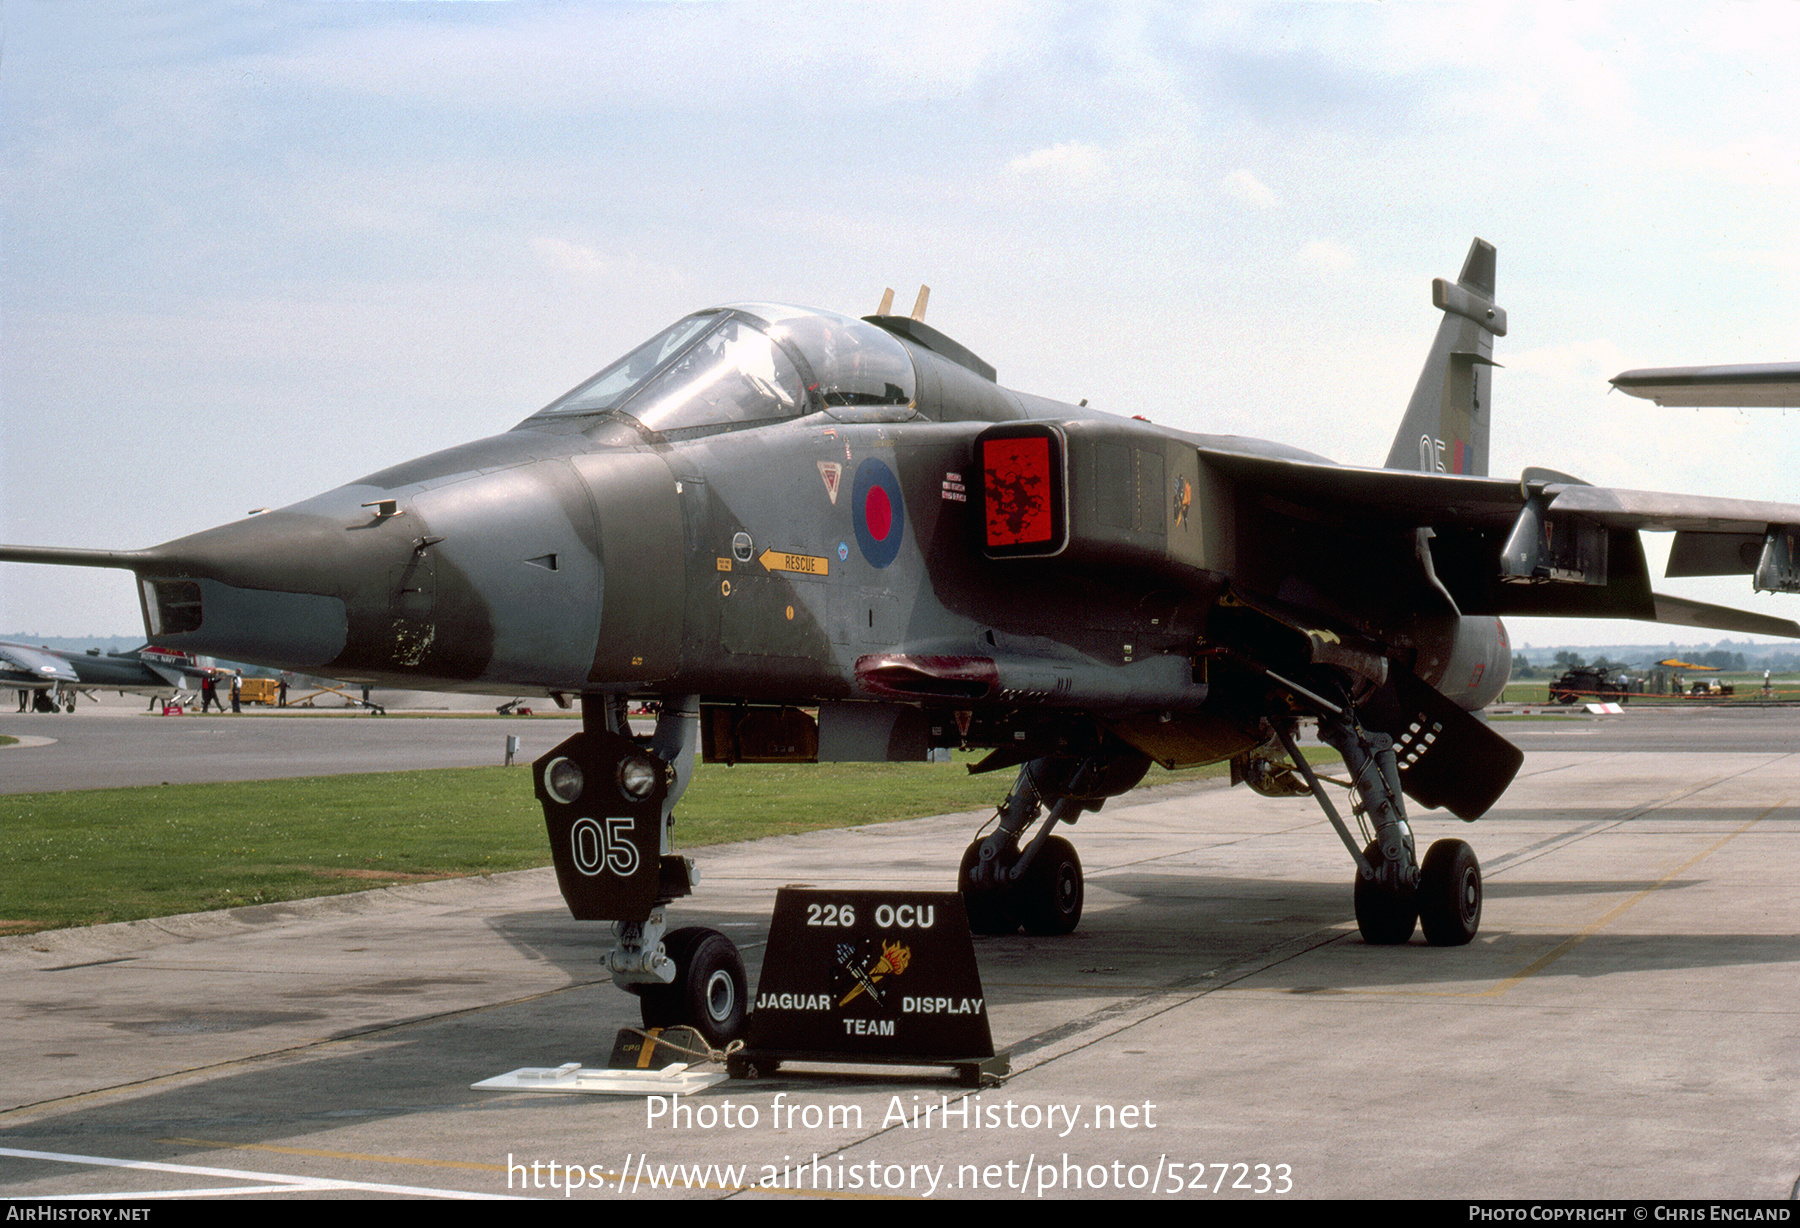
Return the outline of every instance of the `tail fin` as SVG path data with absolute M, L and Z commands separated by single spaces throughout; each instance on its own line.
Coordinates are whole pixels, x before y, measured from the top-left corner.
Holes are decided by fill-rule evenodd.
M 1433 344 L 1384 467 L 1487 476 L 1491 402 L 1492 340 L 1506 333 L 1506 313 L 1495 305 L 1495 247 L 1480 238 L 1474 239 L 1456 284 L 1434 278 L 1431 299 L 1444 314 Z

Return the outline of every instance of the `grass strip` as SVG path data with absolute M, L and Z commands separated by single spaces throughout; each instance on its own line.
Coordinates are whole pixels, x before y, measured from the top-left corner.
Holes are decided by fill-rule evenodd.
M 0 796 L 0 933 L 20 933 L 342 893 L 407 882 L 499 872 L 548 864 L 548 847 L 528 768 L 485 767 Z M 774 835 L 992 808 L 1010 787 L 1011 771 L 971 777 L 962 767 L 974 757 L 960 755 L 956 764 L 700 765 L 694 784 L 676 811 L 676 839 L 682 849 Z M 1222 774 L 1226 764 L 1182 776 Z M 1170 779 L 1156 767 L 1146 783 Z M 961 850 L 945 850 L 946 864 Z

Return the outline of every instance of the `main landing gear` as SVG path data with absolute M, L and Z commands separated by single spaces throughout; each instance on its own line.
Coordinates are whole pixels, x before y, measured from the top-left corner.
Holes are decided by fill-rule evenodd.
M 1374 945 L 1407 943 L 1418 924 L 1431 946 L 1467 945 L 1479 930 L 1483 886 L 1478 861 L 1468 843 L 1457 839 L 1438 840 L 1429 848 L 1422 865 L 1416 859 L 1414 838 L 1406 819 L 1393 738 L 1363 727 L 1349 706 L 1321 715 L 1318 736 L 1341 754 L 1358 796 L 1357 812 L 1373 826 L 1375 837 L 1360 849 L 1300 752 L 1289 729 L 1278 727 L 1276 733 L 1359 866 L 1354 892 L 1355 917 L 1364 940 Z
M 654 734 L 645 742 L 631 734 L 619 696 L 584 696 L 583 730 L 533 764 L 537 795 L 543 807 L 560 888 L 573 916 L 581 920 L 611 920 L 617 944 L 604 960 L 615 984 L 638 996 L 644 1027 L 691 1026 L 713 1047 L 722 1047 L 747 1032 L 750 997 L 744 963 L 729 937 L 702 926 L 666 930 L 665 907 L 691 891 L 695 876 L 692 860 L 672 853 L 672 811 L 691 777 L 698 738 L 698 697 L 665 700 Z
M 1058 935 L 1072 932 L 1079 925 L 1084 899 L 1084 880 L 1080 860 L 1072 843 L 1061 836 L 1050 836 L 1034 854 L 1030 847 L 1022 856 L 1014 845 L 1011 865 L 1003 869 L 1004 859 L 995 865 L 1001 876 L 1000 882 L 984 881 L 980 876 L 984 840 L 974 841 L 964 853 L 958 880 L 972 933 L 988 935 L 1013 934 L 1022 926 L 1033 935 Z
M 1480 869 L 1473 850 L 1465 841 L 1444 838 L 1432 844 L 1422 865 L 1417 896 L 1420 925 L 1429 944 L 1436 946 L 1464 945 L 1471 941 L 1479 929 L 1482 903 L 1482 882 Z
M 1105 757 L 1062 755 L 1040 757 L 1022 765 L 1011 792 L 1000 807 L 997 830 L 969 845 L 959 866 L 958 885 L 973 934 L 1010 935 L 1023 927 L 1029 934 L 1052 936 L 1070 933 L 1079 926 L 1084 902 L 1084 878 L 1080 860 L 1071 841 L 1052 832 L 1057 823 L 1075 824 L 1082 812 L 1099 810 L 1105 798 L 1133 787 L 1148 768 L 1149 758 L 1130 753 Z M 1028 844 L 1022 838 L 1045 805 L 1050 809 Z

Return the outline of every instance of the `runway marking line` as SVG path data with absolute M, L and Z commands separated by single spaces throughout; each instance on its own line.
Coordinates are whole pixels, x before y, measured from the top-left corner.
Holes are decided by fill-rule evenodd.
M 265 1144 L 243 1143 L 177 1137 L 157 1140 L 164 1143 L 230 1150 L 250 1150 L 314 1158 L 325 1158 L 373 1163 L 446 1168 L 491 1172 L 505 1172 L 509 1165 L 469 1161 L 460 1161 L 361 1153 Z M 791 1189 L 753 1185 L 743 1186 L 688 1181 L 677 1183 L 681 1188 L 792 1194 L 797 1196 L 881 1201 L 892 1200 L 897 1196 L 853 1193 L 846 1191 Z M 632 1177 L 628 1171 L 602 1173 L 608 1183 L 624 1182 Z M 654 1188 L 669 1189 L 673 1185 L 660 1185 Z M 464 1196 L 449 1191 L 449 1196 Z M 643 1174 L 637 1174 L 640 1183 Z
M 305 1059 L 315 1052 L 379 1039 L 386 1035 L 455 1018 L 502 1009 L 610 983 L 610 977 L 579 982 L 502 1001 L 451 1009 L 437 1014 L 373 1024 L 348 1034 L 305 1040 L 271 1050 L 224 1059 L 166 1073 L 0 1109 L 0 1123 L 90 1101 L 140 1091 L 232 1069 L 269 1062 Z
M 1595 832 L 1616 827 L 1656 810 L 1664 809 L 1721 783 L 1749 773 L 1755 766 L 1733 773 L 1717 775 L 1601 819 L 1594 820 L 1574 829 L 1562 832 L 1530 845 L 1495 858 L 1487 865 L 1489 870 L 1518 863 L 1529 855 L 1563 847 Z
M 31 1201 L 73 1198 L 88 1201 L 98 1196 L 110 1199 L 131 1199 L 235 1195 L 343 1190 L 427 1197 L 494 1200 L 519 1197 L 514 1195 L 369 1182 L 123 1159 L 119 1158 L 7 1148 L 0 1148 L 0 1156 L 74 1164 L 219 1178 L 262 1184 L 189 1190 L 175 1189 L 31 1196 Z

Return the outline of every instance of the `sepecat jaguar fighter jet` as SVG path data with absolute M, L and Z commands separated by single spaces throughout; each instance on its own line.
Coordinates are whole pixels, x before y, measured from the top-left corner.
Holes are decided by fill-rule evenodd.
M 747 998 L 741 961 L 727 938 L 709 929 L 666 930 L 666 907 L 692 890 L 692 863 L 672 849 L 672 816 L 696 762 L 919 760 L 946 746 L 986 750 L 975 770 L 1013 774 L 994 829 L 968 846 L 957 874 L 973 928 L 1063 934 L 1080 922 L 1084 879 L 1075 847 L 1057 830 L 1136 784 L 1153 761 L 1174 768 L 1230 760 L 1233 778 L 1267 794 L 1315 797 L 1355 862 L 1354 914 L 1370 943 L 1468 943 L 1482 916 L 1481 869 L 1468 843 L 1442 838 L 1419 856 L 1406 801 L 1474 821 L 1505 791 L 1522 757 L 1476 716 L 1509 677 L 1505 614 L 1619 617 L 1800 637 L 1796 623 L 1654 594 L 1638 530 L 1674 531 L 1692 548 L 1765 540 L 1763 571 L 1793 582 L 1800 506 L 1604 489 L 1549 470 L 1487 476 L 1493 340 L 1507 329 L 1494 297 L 1494 248 L 1476 239 L 1458 280 L 1433 282 L 1437 335 L 1384 469 L 1351 468 L 1274 442 L 1183 432 L 1007 390 L 968 348 L 913 315 L 847 316 L 762 302 L 697 311 L 504 433 L 380 471 L 306 501 L 141 551 L 0 547 L 0 560 L 124 568 L 136 573 L 148 634 L 167 648 L 392 687 L 546 694 L 583 712 L 582 730 L 534 765 L 561 887 L 575 917 L 614 921 L 613 978 L 639 994 L 646 1024 L 693 1023 L 717 1040 L 742 1028 Z M 1364 835 L 1340 817 L 1297 744 L 1303 720 L 1346 761 Z M 634 736 L 626 705 L 659 704 L 654 734 Z

